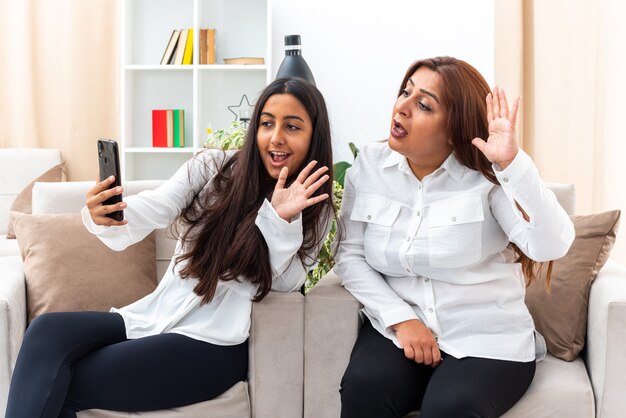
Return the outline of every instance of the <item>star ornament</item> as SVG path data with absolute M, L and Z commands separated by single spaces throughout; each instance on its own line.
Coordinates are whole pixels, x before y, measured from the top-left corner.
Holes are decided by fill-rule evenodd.
M 253 107 L 250 103 L 246 95 L 247 94 L 243 94 L 240 101 L 238 105 L 233 105 L 227 106 L 228 110 L 235 115 L 235 119 L 240 121 L 247 126 L 249 122 L 253 112 Z M 243 104 L 245 100 L 245 105 Z

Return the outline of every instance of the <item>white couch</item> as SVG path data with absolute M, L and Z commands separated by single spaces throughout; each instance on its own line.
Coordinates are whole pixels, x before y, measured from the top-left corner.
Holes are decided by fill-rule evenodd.
M 616 418 L 626 416 L 626 268 L 613 260 L 608 260 L 592 285 L 589 302 L 586 346 L 580 357 L 569 363 L 550 355 L 543 361 L 538 363 L 535 377 L 529 389 L 518 403 L 503 416 L 510 418 L 524 417 L 541 418 Z M 359 310 L 361 306 L 357 300 L 341 286 L 339 277 L 332 271 L 307 294 L 305 301 L 305 395 L 304 418 L 329 418 L 340 417 L 340 381 L 345 370 L 360 327 Z M 549 184 L 561 204 L 569 214 L 573 214 L 575 198 L 574 189 L 572 185 Z M 420 416 L 415 411 L 410 417 Z
M 253 305 L 251 334 L 249 340 L 249 372 L 247 382 L 239 383 L 217 399 L 171 410 L 140 413 L 125 413 L 97 410 L 84 411 L 78 414 L 78 418 L 110 418 L 135 417 L 168 418 L 196 418 L 218 416 L 224 418 L 293 418 L 302 416 L 303 400 L 303 383 L 304 297 L 299 293 L 271 292 L 262 302 Z M 5 410 L 10 378 L 26 327 L 26 301 L 25 280 L 21 258 L 17 255 L 0 258 L 0 414 Z M 77 213 L 84 204 L 86 192 L 95 182 L 65 182 L 61 183 L 36 183 L 33 189 L 33 213 Z M 173 254 L 175 242 L 163 229 L 157 232 L 156 243 L 157 272 L 160 279 Z M 125 194 L 132 194 L 158 186 L 163 181 L 136 181 L 125 184 Z

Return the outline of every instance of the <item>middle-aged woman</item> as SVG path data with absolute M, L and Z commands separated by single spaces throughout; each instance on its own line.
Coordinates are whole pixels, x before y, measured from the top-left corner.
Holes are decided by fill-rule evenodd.
M 342 418 L 401 417 L 419 407 L 422 418 L 491 417 L 501 416 L 521 398 L 533 379 L 536 361 L 545 355 L 545 343 L 536 330 L 524 300 L 526 279 L 533 280 L 535 264 L 564 256 L 575 237 L 573 225 L 551 191 L 543 184 L 530 157 L 518 147 L 515 127 L 519 98 L 509 108 L 504 91 L 497 87 L 491 92 L 483 77 L 468 63 L 446 56 L 414 62 L 405 74 L 394 106 L 388 141 L 365 146 L 347 174 L 341 216 L 346 227 L 345 236 L 338 248 L 336 272 L 341 276 L 344 285 L 363 305 L 364 322 L 341 384 Z

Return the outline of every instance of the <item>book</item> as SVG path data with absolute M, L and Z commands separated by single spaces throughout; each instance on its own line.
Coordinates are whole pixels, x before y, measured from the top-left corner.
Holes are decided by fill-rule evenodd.
M 200 45 L 199 48 L 199 64 L 203 65 L 208 63 L 207 56 L 208 51 L 207 48 L 207 33 L 208 29 L 200 29 L 199 36 Z
M 178 65 L 182 65 L 183 61 L 184 53 L 185 52 L 188 35 L 188 29 L 181 29 L 178 41 L 176 48 L 176 51 L 173 64 Z
M 173 134 L 174 130 L 173 125 L 173 110 L 169 109 L 167 110 L 166 111 L 166 127 L 167 131 L 166 135 L 167 141 L 167 147 L 173 147 Z
M 173 147 L 184 147 L 184 135 L 185 137 L 184 128 L 184 109 L 173 109 Z
M 167 147 L 167 119 L 166 110 L 152 110 L 152 147 Z
M 193 29 L 188 29 L 188 33 L 186 43 L 184 50 L 183 62 L 181 63 L 184 65 L 188 65 L 192 64 L 193 56 Z
M 224 58 L 223 60 L 225 64 L 232 65 L 263 65 L 264 63 L 264 58 L 254 57 L 238 57 L 236 58 Z
M 171 63 L 173 59 L 175 50 L 176 50 L 176 46 L 180 32 L 179 30 L 173 30 L 169 41 L 167 45 L 161 60 L 160 65 L 166 65 Z
M 207 43 L 207 64 L 215 64 L 215 29 L 210 29 L 210 27 L 207 31 L 206 37 Z

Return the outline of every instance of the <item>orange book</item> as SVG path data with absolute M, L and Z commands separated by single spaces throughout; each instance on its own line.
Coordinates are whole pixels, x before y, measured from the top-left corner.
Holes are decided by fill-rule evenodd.
M 206 39 L 207 45 L 207 64 L 215 64 L 215 29 L 207 29 Z
M 199 64 L 203 65 L 208 63 L 207 58 L 207 51 L 208 53 L 207 44 L 207 29 L 200 29 L 199 38 L 200 42 L 199 53 Z

